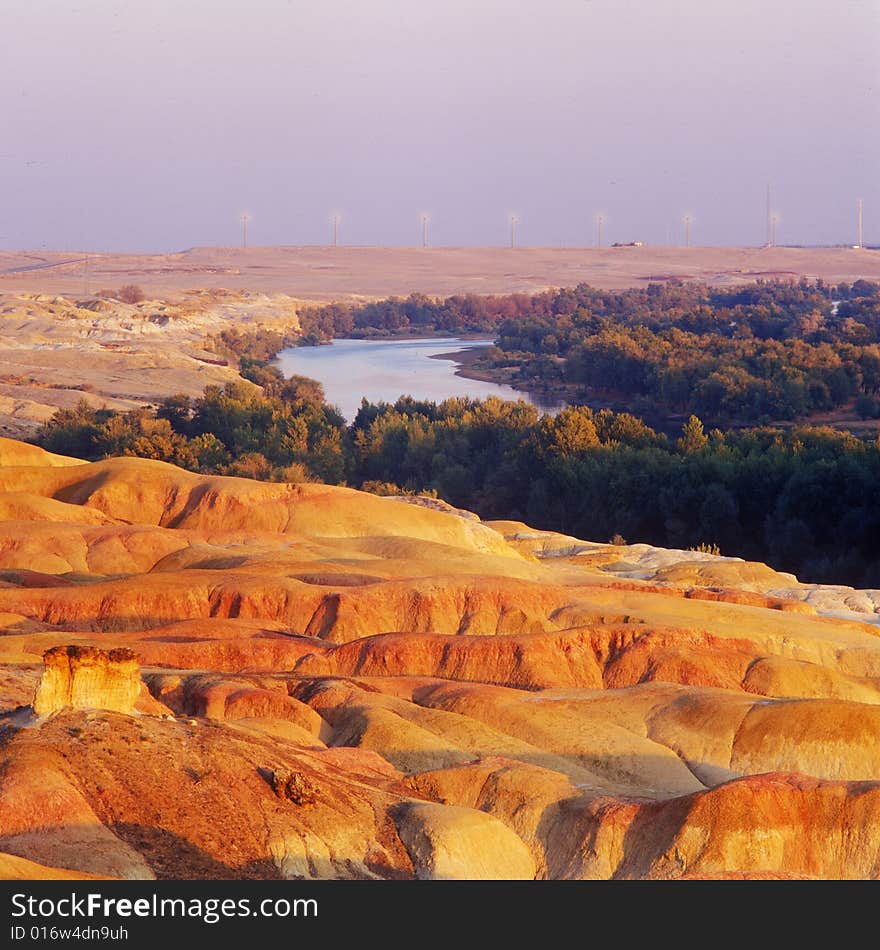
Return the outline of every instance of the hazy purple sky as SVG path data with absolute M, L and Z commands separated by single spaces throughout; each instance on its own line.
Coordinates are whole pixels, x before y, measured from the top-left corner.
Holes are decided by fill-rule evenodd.
M 149 0 L 4 0 L 0 27 L 0 247 L 157 251 L 239 241 L 241 211 L 251 213 L 251 244 L 328 243 L 331 211 L 340 211 L 343 244 L 411 244 L 419 241 L 419 212 L 429 211 L 432 244 L 503 244 L 509 211 L 517 212 L 522 245 L 590 244 L 597 212 L 605 213 L 605 240 L 681 241 L 681 215 L 693 214 L 692 243 L 757 244 L 765 237 L 765 183 L 772 182 L 781 243 L 852 242 L 856 237 L 856 198 L 865 199 L 865 240 L 880 242 L 880 84 L 880 2 L 876 0 Z

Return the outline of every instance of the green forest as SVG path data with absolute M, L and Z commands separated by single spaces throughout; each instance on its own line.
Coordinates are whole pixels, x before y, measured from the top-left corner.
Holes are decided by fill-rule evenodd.
M 620 292 L 598 290 L 587 285 L 530 295 L 457 295 L 437 301 L 419 294 L 360 305 L 335 304 L 301 311 L 302 344 L 314 344 L 345 336 L 384 336 L 415 332 L 492 333 L 497 342 L 473 368 L 496 380 L 556 395 L 572 403 L 609 405 L 650 419 L 656 427 L 697 414 L 708 424 L 721 427 L 803 421 L 816 414 L 844 411 L 852 418 L 880 418 L 880 285 L 862 280 L 835 285 L 803 279 L 718 288 L 699 283 L 668 282 Z

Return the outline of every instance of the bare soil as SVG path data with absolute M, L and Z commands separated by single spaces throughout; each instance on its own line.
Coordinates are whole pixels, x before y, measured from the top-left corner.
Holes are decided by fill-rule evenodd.
M 419 291 L 427 294 L 532 292 L 554 286 L 571 286 L 583 281 L 602 288 L 617 289 L 674 279 L 704 280 L 714 284 L 744 283 L 760 279 L 796 279 L 803 276 L 837 282 L 859 278 L 880 279 L 880 251 L 824 248 L 623 247 L 619 248 L 413 248 L 409 247 L 254 247 L 250 248 L 208 247 L 158 255 L 88 254 L 81 252 L 0 251 L 0 292 L 24 291 L 78 295 L 136 282 L 153 298 L 192 288 L 224 288 L 275 292 L 312 300 L 362 296 L 375 297 Z

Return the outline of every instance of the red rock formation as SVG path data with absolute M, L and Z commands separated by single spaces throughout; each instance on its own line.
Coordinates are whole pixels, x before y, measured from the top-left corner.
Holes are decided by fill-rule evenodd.
M 128 458 L 86 465 L 0 439 L 0 875 L 147 877 L 532 877 L 607 878 L 880 877 L 880 638 L 868 612 L 837 619 L 842 594 L 809 588 L 810 605 L 794 579 L 757 565 L 634 546 L 624 550 L 506 523 L 491 527 L 439 505 L 406 504 L 321 485 L 285 486 L 195 475 L 161 463 Z

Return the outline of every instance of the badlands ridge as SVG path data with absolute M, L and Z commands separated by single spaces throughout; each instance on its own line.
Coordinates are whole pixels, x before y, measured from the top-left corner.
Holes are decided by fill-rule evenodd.
M 195 475 L 158 462 L 128 458 L 87 464 L 0 439 L 0 875 L 5 877 L 240 878 L 504 878 L 879 877 L 880 869 L 880 593 L 802 584 L 765 566 L 690 552 L 586 542 L 508 522 L 487 523 L 428 499 L 391 499 L 315 484 L 281 485 Z

